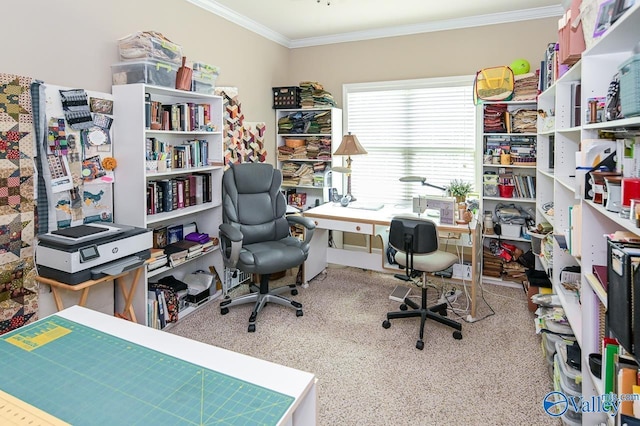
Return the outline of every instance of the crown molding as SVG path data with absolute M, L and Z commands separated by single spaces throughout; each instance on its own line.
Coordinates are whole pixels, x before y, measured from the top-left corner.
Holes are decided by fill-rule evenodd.
M 212 0 L 187 0 L 188 2 L 193 4 L 217 15 L 227 20 L 253 32 L 263 37 L 282 45 L 286 47 L 291 47 L 291 40 L 279 33 L 271 29 Z
M 520 10 L 516 11 L 482 15 L 456 19 L 444 20 L 426 23 L 390 27 L 331 35 L 298 39 L 290 39 L 279 33 L 224 6 L 213 0 L 186 0 L 191 3 L 255 33 L 288 48 L 300 48 L 331 44 L 409 35 L 498 24 L 555 17 L 560 16 L 565 12 L 561 5 Z

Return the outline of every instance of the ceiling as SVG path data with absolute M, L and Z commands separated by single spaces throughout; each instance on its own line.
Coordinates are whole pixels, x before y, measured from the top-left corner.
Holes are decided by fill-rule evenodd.
M 234 0 L 186 0 L 192 3 L 285 46 L 292 48 L 419 33 L 559 16 L 563 13 L 562 0 L 456 0 L 451 2 L 444 0 Z

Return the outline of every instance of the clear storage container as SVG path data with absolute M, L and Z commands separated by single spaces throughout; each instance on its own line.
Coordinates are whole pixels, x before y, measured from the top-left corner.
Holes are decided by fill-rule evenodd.
M 148 59 L 177 64 L 181 64 L 183 53 L 181 46 L 170 41 L 160 33 L 152 31 L 140 31 L 118 40 L 119 53 L 121 61 L 138 61 Z
M 112 65 L 112 83 L 116 85 L 142 83 L 166 87 L 175 88 L 176 78 L 178 67 L 176 64 L 150 60 L 145 61 L 129 62 L 123 62 Z

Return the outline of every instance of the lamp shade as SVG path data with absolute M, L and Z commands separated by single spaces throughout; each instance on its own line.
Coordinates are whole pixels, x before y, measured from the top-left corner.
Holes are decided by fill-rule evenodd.
M 367 154 L 367 151 L 363 147 L 358 140 L 357 136 L 350 133 L 344 136 L 338 148 L 334 153 L 334 155 L 358 155 Z

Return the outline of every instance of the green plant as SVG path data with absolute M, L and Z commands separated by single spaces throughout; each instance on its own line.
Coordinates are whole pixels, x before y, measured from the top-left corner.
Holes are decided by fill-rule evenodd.
M 464 201 L 468 193 L 472 191 L 473 187 L 471 182 L 468 182 L 461 179 L 452 179 L 449 184 L 445 187 L 450 196 L 456 197 L 460 201 Z

